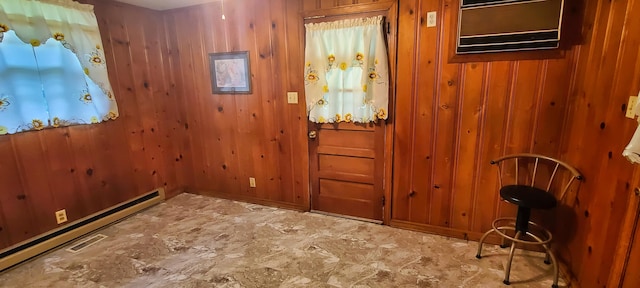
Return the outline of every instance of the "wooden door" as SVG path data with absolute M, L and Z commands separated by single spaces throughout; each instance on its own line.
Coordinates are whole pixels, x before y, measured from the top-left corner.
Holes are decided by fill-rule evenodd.
M 384 149 L 385 133 L 384 124 L 380 121 L 377 125 L 348 123 L 330 124 L 323 124 L 309 123 L 309 131 L 316 134 L 315 138 L 309 138 L 311 193 L 311 201 L 312 211 L 322 212 L 360 218 L 372 221 L 382 221 L 384 201 L 383 179 L 384 175 Z
M 388 130 L 390 119 L 373 124 L 359 124 L 349 123 L 325 124 L 308 123 L 309 131 L 313 136 L 309 138 L 309 147 L 311 210 L 315 212 L 340 215 L 367 221 L 379 223 L 383 223 L 385 202 L 385 145 L 389 145 L 385 136 Z M 372 3 L 368 5 L 354 5 L 345 10 L 337 9 L 322 10 L 325 14 L 319 19 L 304 22 L 326 22 L 349 18 L 368 17 L 376 15 L 383 15 L 388 23 L 396 23 L 397 6 L 394 1 L 386 3 Z M 387 34 L 388 50 L 390 62 L 390 103 L 392 103 L 396 53 L 395 46 L 395 32 Z M 315 19 L 314 15 L 307 15 Z M 390 113 L 389 118 L 394 114 Z

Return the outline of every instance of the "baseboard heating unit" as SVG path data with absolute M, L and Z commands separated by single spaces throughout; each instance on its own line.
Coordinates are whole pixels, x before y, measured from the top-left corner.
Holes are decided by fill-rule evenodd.
M 7 248 L 0 251 L 0 272 L 64 244 L 98 229 L 164 201 L 165 197 L 165 192 L 163 188 L 159 188 L 143 195 L 116 205 L 93 214 L 46 233 L 40 235 Z

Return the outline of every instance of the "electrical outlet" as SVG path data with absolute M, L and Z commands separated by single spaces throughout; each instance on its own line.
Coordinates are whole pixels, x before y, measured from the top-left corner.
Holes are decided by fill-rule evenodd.
M 58 224 L 60 224 L 66 222 L 67 220 L 66 210 L 64 209 L 58 211 L 57 212 L 56 210 L 55 215 L 57 223 Z
M 436 25 L 437 20 L 437 16 L 436 11 L 431 11 L 427 13 L 427 27 L 435 27 Z
M 256 186 L 256 182 L 254 177 L 249 177 L 249 183 L 251 188 L 255 188 Z
M 634 119 L 636 115 L 635 116 L 635 111 L 634 111 L 638 98 L 637 96 L 630 96 L 628 102 L 626 110 L 626 115 L 625 115 L 627 118 Z
M 298 102 L 298 93 L 296 92 L 287 92 L 288 103 L 291 104 L 297 104 Z

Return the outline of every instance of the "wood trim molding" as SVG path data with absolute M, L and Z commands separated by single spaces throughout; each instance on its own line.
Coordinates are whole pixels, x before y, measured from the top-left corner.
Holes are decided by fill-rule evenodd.
M 478 241 L 482 237 L 483 233 L 466 231 L 462 230 L 426 224 L 412 222 L 392 219 L 389 224 L 391 227 L 429 233 L 430 234 L 434 234 L 442 236 L 458 238 L 463 240 Z M 497 235 L 489 235 L 485 241 L 485 243 L 492 244 L 500 244 L 501 240 Z
M 229 200 L 238 201 L 261 205 L 286 209 L 304 212 L 310 211 L 310 207 L 302 205 L 279 201 L 267 200 L 249 196 L 221 192 L 200 190 L 192 189 L 187 189 L 185 192 L 199 195 L 220 198 Z
M 165 201 L 165 188 L 158 188 L 139 196 L 117 204 L 77 220 L 61 226 L 55 229 L 26 240 L 1 250 L 2 254 L 9 254 L 0 259 L 0 271 L 3 271 L 27 260 L 65 244 L 94 231 L 123 219 Z M 153 197 L 155 193 L 157 196 Z
M 635 185 L 631 186 L 629 193 L 630 193 L 622 228 L 621 228 L 619 240 L 617 247 L 615 247 L 614 253 L 613 264 L 611 268 L 608 281 L 606 287 L 622 287 L 624 277 L 628 262 L 628 259 L 634 237 L 637 232 L 637 226 L 639 222 L 640 212 L 640 196 L 636 196 L 632 190 L 635 190 L 640 181 L 640 169 L 634 168 L 633 181 Z
M 332 8 L 320 9 L 308 11 L 302 11 L 301 15 L 304 19 L 313 18 L 321 18 L 329 16 L 339 16 L 352 14 L 365 13 L 388 11 L 392 6 L 396 4 L 396 0 L 391 2 L 378 2 L 363 4 L 357 4 L 345 6 L 341 6 L 336 8 Z
M 389 58 L 390 86 L 392 90 L 390 93 L 388 119 L 385 123 L 384 156 L 384 182 L 383 186 L 385 199 L 383 218 L 383 223 L 389 225 L 391 219 L 393 179 L 393 156 L 395 129 L 395 103 L 397 95 L 396 82 L 397 73 L 398 35 L 398 25 L 399 13 L 397 1 L 394 1 L 388 11 L 387 21 L 391 22 L 387 36 L 389 51 L 393 58 Z

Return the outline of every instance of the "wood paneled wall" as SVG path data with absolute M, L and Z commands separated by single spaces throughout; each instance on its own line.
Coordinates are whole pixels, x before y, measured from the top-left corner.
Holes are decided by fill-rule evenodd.
M 585 38 L 584 44 L 578 47 L 577 65 L 574 71 L 574 86 L 570 95 L 571 108 L 564 134 L 564 139 L 561 153 L 564 159 L 577 166 L 587 179 L 577 192 L 577 196 L 568 203 L 569 209 L 560 217 L 559 228 L 559 250 L 564 262 L 568 263 L 582 287 L 604 287 L 609 277 L 615 249 L 619 241 L 624 242 L 629 239 L 620 239 L 620 231 L 629 197 L 633 197 L 633 189 L 639 185 L 638 179 L 633 179 L 634 166 L 620 155 L 629 141 L 638 123 L 624 117 L 628 96 L 637 95 L 640 88 L 640 18 L 640 1 L 633 0 L 623 1 L 587 1 L 583 34 Z
M 303 60 L 304 32 L 302 13 L 323 9 L 348 7 L 380 1 L 370 0 L 327 1 L 307 0 L 241 0 L 217 2 L 167 11 L 163 15 L 169 41 L 169 57 L 174 75 L 171 81 L 176 85 L 181 100 L 178 104 L 185 115 L 181 119 L 186 135 L 182 157 L 177 168 L 178 177 L 185 180 L 188 191 L 202 194 L 301 209 L 309 209 L 309 188 L 306 108 L 304 102 Z M 227 94 L 211 94 L 208 53 L 249 50 L 252 76 L 253 93 L 233 95 Z M 299 104 L 288 104 L 286 96 L 287 91 L 300 92 Z M 256 177 L 256 188 L 249 187 L 249 177 Z
M 70 222 L 76 220 L 159 187 L 166 186 L 168 193 L 180 187 L 175 172 L 175 159 L 179 147 L 173 144 L 175 138 L 182 138 L 175 124 L 179 112 L 175 104 L 176 99 L 168 80 L 166 54 L 162 47 L 165 42 L 165 34 L 159 13 L 126 5 L 96 1 L 95 10 L 101 30 L 110 74 L 110 80 L 120 108 L 120 116 L 117 120 L 99 124 L 68 127 L 0 136 L 0 249 L 58 227 L 53 212 L 65 208 Z
M 308 210 L 309 197 L 307 168 L 306 115 L 303 95 L 302 62 L 302 20 L 299 14 L 302 3 L 298 1 L 272 0 L 240 0 L 219 2 L 169 11 L 164 14 L 164 22 L 168 34 L 170 49 L 169 53 L 174 75 L 172 80 L 179 89 L 181 110 L 185 111 L 185 116 L 181 120 L 187 137 L 182 141 L 187 145 L 177 168 L 178 175 L 182 174 L 189 191 L 204 194 Z M 212 94 L 209 67 L 209 52 L 249 51 L 253 94 Z M 300 104 L 287 104 L 286 91 L 300 92 Z M 249 177 L 256 177 L 256 188 L 249 187 Z M 226 20 L 221 19 L 224 13 Z
M 567 51 L 561 59 L 481 62 L 454 64 L 448 62 L 448 47 L 451 37 L 453 6 L 450 1 L 400 1 L 398 71 L 413 71 L 404 75 L 399 72 L 396 104 L 392 225 L 471 239 L 475 239 L 490 227 L 491 220 L 501 215 L 514 215 L 514 206 L 498 202 L 495 170 L 488 164 L 489 160 L 503 154 L 515 152 L 534 152 L 562 158 L 582 171 L 587 179 L 577 191 L 573 191 L 556 211 L 556 247 L 570 271 L 584 287 L 604 286 L 608 279 L 628 198 L 638 181 L 632 179 L 633 167 L 620 155 L 638 123 L 624 117 L 628 96 L 637 95 L 640 85 L 640 63 L 639 59 L 640 25 L 633 15 L 640 13 L 638 1 L 589 1 L 585 8 L 574 6 L 578 1 L 568 1 L 571 12 L 584 13 L 583 42 Z M 427 28 L 424 19 L 427 11 L 438 11 L 440 28 Z
M 417 229 L 448 235 L 478 240 L 481 234 L 491 228 L 491 221 L 501 215 L 515 216 L 515 206 L 500 202 L 497 192 L 497 172 L 488 162 L 504 154 L 519 152 L 533 152 L 558 157 L 563 125 L 567 118 L 568 97 L 574 63 L 574 54 L 571 50 L 561 59 L 449 63 L 449 43 L 454 40 L 451 30 L 456 29 L 454 18 L 456 5 L 446 1 L 400 1 L 399 13 L 398 68 L 395 129 L 392 225 Z M 426 27 L 426 15 L 428 11 L 438 11 L 438 27 Z
M 121 118 L 107 123 L 0 136 L 0 182 L 3 187 L 0 200 L 0 246 L 5 247 L 56 227 L 53 212 L 66 207 L 71 221 L 163 185 L 171 192 L 186 185 L 187 191 L 299 209 L 309 209 L 307 125 L 303 93 L 303 13 L 330 8 L 348 8 L 375 0 L 242 0 L 219 2 L 158 13 L 118 3 L 95 1 Z M 449 63 L 448 49 L 455 24 L 452 1 L 403 0 L 399 2 L 397 86 L 393 118 L 393 152 L 392 225 L 476 240 L 498 215 L 514 215 L 514 207 L 498 201 L 496 175 L 488 161 L 510 152 L 532 152 L 561 157 L 585 173 L 586 180 L 561 208 L 558 226 L 572 229 L 558 229 L 558 251 L 580 283 L 587 286 L 606 283 L 627 198 L 638 183 L 631 181 L 632 167 L 620 155 L 637 122 L 623 118 L 626 99 L 640 88 L 639 22 L 631 16 L 640 13 L 637 0 L 588 1 L 583 28 L 584 43 L 568 50 L 560 59 Z M 253 94 L 221 95 L 211 93 L 208 53 L 249 50 L 253 85 Z M 438 11 L 438 28 L 426 27 L 426 12 Z M 299 105 L 286 104 L 286 91 L 300 92 Z M 257 188 L 250 188 L 248 177 L 256 177 Z

